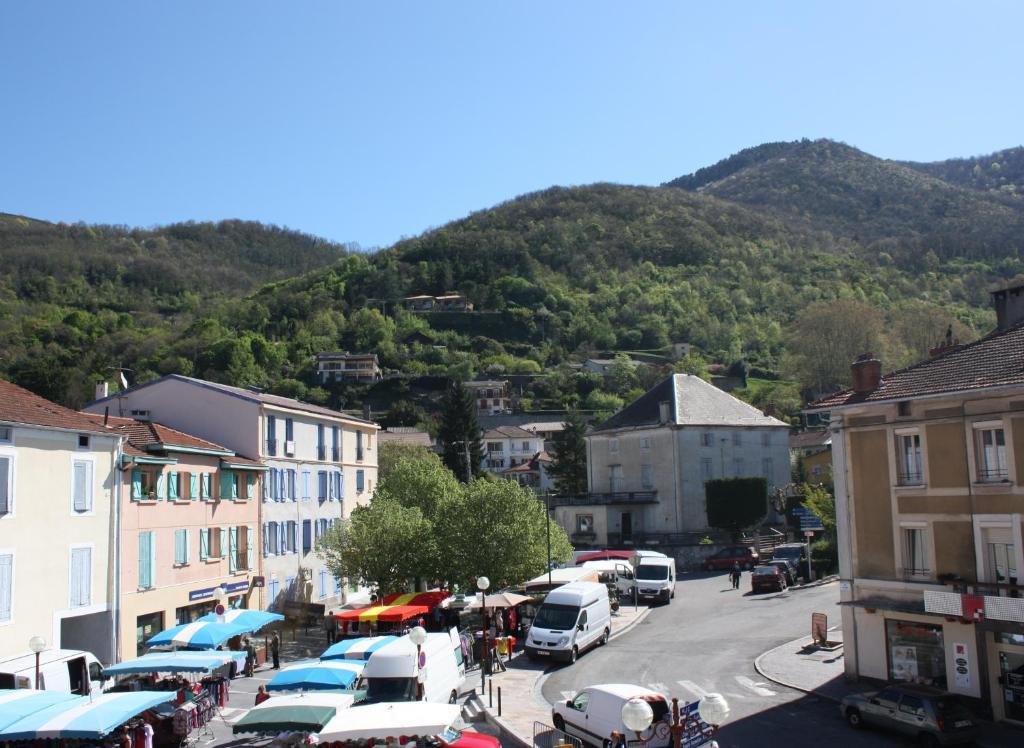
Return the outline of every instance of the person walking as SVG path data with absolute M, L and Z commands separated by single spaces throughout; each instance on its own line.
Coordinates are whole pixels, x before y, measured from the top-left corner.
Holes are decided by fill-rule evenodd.
M 733 589 L 738 589 L 739 587 L 741 576 L 741 571 L 738 563 L 734 563 L 733 568 L 730 574 Z
M 326 635 L 326 640 L 328 647 L 337 641 L 337 620 L 335 617 L 333 610 L 327 612 L 327 614 L 324 619 L 324 627 Z
M 252 677 L 253 675 L 256 662 L 256 652 L 253 644 L 251 638 L 246 638 L 245 643 L 246 660 L 245 661 L 245 677 Z
M 270 643 L 273 665 L 273 669 L 280 669 L 280 639 L 278 633 L 275 631 L 272 636 Z

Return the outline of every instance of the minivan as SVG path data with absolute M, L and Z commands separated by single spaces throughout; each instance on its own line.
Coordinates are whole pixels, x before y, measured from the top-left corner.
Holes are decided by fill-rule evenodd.
M 104 678 L 102 665 L 92 653 L 80 650 L 51 649 L 40 652 L 38 689 L 67 692 L 82 695 L 98 695 L 103 692 Z M 36 658 L 34 652 L 0 661 L 0 689 L 35 688 Z
M 635 575 L 637 580 L 638 596 L 641 600 L 648 599 L 668 604 L 674 596 L 676 573 L 675 558 L 660 556 L 641 556 L 636 567 Z
M 628 701 L 635 699 L 647 701 L 653 712 L 652 724 L 669 719 L 669 705 L 665 696 L 652 690 L 633 684 L 604 684 L 591 686 L 581 690 L 572 699 L 554 704 L 552 711 L 552 720 L 555 728 L 594 746 L 606 746 L 613 732 L 633 736 L 633 732 L 626 729 L 621 717 L 622 707 Z M 649 741 L 643 744 L 649 748 L 664 748 L 673 742 L 668 730 L 654 730 Z
M 610 603 L 607 586 L 598 582 L 573 582 L 552 590 L 539 608 L 527 636 L 525 651 L 530 659 L 546 658 L 561 659 L 573 664 L 581 653 L 590 647 L 606 643 L 610 635 Z
M 367 703 L 413 701 L 455 704 L 465 683 L 465 668 L 459 636 L 455 628 L 445 633 L 429 633 L 420 650 L 421 666 L 417 667 L 417 648 L 406 634 L 371 653 L 362 672 L 357 688 L 367 690 Z
M 608 584 L 614 585 L 620 597 L 632 600 L 635 583 L 635 574 L 634 567 L 626 560 L 605 560 L 589 561 L 582 563 L 582 569 L 596 569 L 600 575 L 599 581 Z

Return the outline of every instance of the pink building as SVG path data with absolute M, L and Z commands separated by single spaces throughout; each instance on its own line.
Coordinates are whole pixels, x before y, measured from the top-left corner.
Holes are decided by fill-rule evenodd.
M 213 609 L 215 588 L 222 586 L 227 590 L 229 607 L 262 607 L 254 581 L 260 572 L 260 499 L 264 466 L 221 446 L 154 422 L 110 417 L 108 425 L 127 436 L 123 457 L 120 523 L 119 598 L 120 658 L 128 658 L 144 652 L 146 640 L 165 628 L 192 621 Z

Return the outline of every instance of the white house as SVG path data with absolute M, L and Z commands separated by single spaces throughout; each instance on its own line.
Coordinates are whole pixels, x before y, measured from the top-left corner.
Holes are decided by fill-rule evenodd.
M 482 440 L 483 444 L 483 456 L 482 469 L 497 474 L 528 461 L 543 448 L 543 439 L 533 432 L 514 426 L 501 426 L 484 432 Z
M 43 636 L 49 648 L 91 650 L 102 662 L 112 662 L 115 648 L 116 581 L 114 551 L 114 493 L 121 484 L 117 477 L 123 438 L 90 418 L 0 379 L 0 659 L 28 653 L 30 637 Z
M 368 503 L 377 479 L 376 437 L 379 427 L 375 423 L 323 407 L 288 398 L 177 375 L 170 375 L 89 404 L 86 409 L 100 414 L 108 408 L 117 415 L 151 419 L 224 446 L 240 454 L 255 455 L 267 466 L 261 506 L 262 568 L 265 584 L 262 607 L 280 609 L 288 602 L 321 603 L 328 607 L 346 602 L 350 596 L 367 597 L 366 591 L 334 579 L 315 552 L 316 540 L 357 506 Z
M 580 533 L 591 537 L 597 545 L 655 541 L 674 533 L 702 530 L 707 527 L 705 480 L 727 477 L 766 477 L 769 489 L 789 483 L 788 426 L 694 376 L 674 373 L 586 435 L 589 497 L 574 497 L 558 508 L 555 516 L 570 535 Z

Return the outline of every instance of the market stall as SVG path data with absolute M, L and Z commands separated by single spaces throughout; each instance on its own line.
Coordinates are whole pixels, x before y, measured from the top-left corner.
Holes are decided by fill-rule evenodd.
M 459 720 L 461 713 L 461 707 L 454 705 L 420 702 L 366 704 L 339 712 L 320 730 L 318 736 L 320 744 L 373 739 L 375 743 L 398 743 L 403 735 L 409 743 L 410 736 L 428 737 L 440 734 Z
M 59 704 L 63 704 L 77 700 L 79 696 L 71 693 L 29 689 L 12 689 L 8 690 L 0 690 L 0 730 L 40 710 Z
M 165 702 L 171 697 L 167 692 L 133 692 L 129 693 L 107 693 L 95 697 L 77 696 L 71 701 L 65 700 L 40 709 L 0 729 L 0 742 L 28 742 L 50 740 L 69 741 L 76 740 L 100 742 L 117 732 L 127 731 L 131 733 L 141 722 L 139 715 Z
M 240 624 L 198 621 L 169 628 L 155 635 L 145 643 L 150 647 L 170 647 L 196 649 L 215 649 L 234 637 L 249 633 L 249 627 Z
M 364 668 L 364 661 L 336 659 L 335 660 L 303 662 L 289 665 L 276 674 L 268 683 L 266 687 L 268 691 L 305 690 L 344 690 L 352 688 Z
M 367 607 L 339 612 L 336 616 L 344 631 L 350 634 L 369 633 L 373 631 L 389 632 L 394 631 L 398 632 L 422 618 L 427 628 L 431 628 L 433 610 L 450 594 L 444 591 L 431 591 L 416 593 L 394 593 L 384 597 L 381 602 Z
M 232 609 L 224 612 L 222 616 L 212 613 L 207 614 L 199 618 L 196 622 L 211 623 L 224 623 L 244 627 L 247 633 L 254 633 L 272 623 L 283 621 L 286 617 L 280 614 L 264 611 L 244 609 Z
M 342 659 L 347 660 L 368 660 L 373 652 L 396 640 L 397 636 L 386 636 L 362 637 L 339 641 L 324 651 L 320 657 L 321 661 L 325 661 Z
M 234 724 L 233 729 L 234 734 L 253 733 L 267 735 L 276 735 L 283 732 L 318 732 L 340 711 L 349 709 L 354 699 L 351 694 L 325 693 L 305 693 L 294 695 L 274 696 L 251 709 Z
M 173 673 L 197 673 L 212 674 L 220 670 L 228 671 L 236 653 L 217 651 L 179 651 L 154 652 L 103 668 L 106 677 L 134 674 Z

